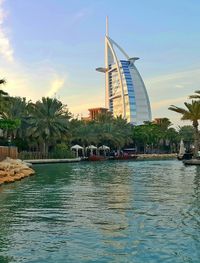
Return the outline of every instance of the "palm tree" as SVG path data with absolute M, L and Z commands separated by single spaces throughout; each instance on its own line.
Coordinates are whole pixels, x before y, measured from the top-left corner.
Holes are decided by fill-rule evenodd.
M 71 120 L 70 125 L 71 138 L 71 142 L 81 144 L 82 146 L 86 146 L 90 144 L 98 144 L 98 133 L 97 128 L 94 121 L 90 122 L 87 123 L 81 120 Z
M 188 97 L 191 99 L 200 99 L 200 90 L 196 90 L 195 93 L 197 94 L 191 95 Z
M 158 123 L 155 123 L 160 126 L 161 129 L 165 131 L 169 129 L 169 128 L 172 124 L 170 120 L 167 118 L 159 118 L 158 121 Z
M 2 117 L 3 119 L 8 121 L 9 120 L 14 121 L 19 120 L 17 121 L 21 124 L 17 126 L 16 129 L 12 130 L 9 135 L 13 138 L 14 137 L 15 138 L 18 134 L 18 137 L 23 138 L 25 138 L 26 127 L 25 122 L 26 118 L 28 115 L 28 105 L 30 102 L 26 103 L 26 98 L 16 97 L 9 97 L 9 103 L 2 113 Z
M 8 93 L 0 89 L 0 116 L 5 108 L 8 95 Z M 6 84 L 6 80 L 4 79 L 0 79 L 0 85 L 5 84 Z
M 28 134 L 37 140 L 37 141 L 42 143 L 42 149 L 43 153 L 48 153 L 48 151 L 50 144 L 54 143 L 64 138 L 68 132 L 68 121 L 71 116 L 66 106 L 61 103 L 60 101 L 55 98 L 43 97 L 42 100 L 30 105 L 30 116 L 28 120 L 29 126 L 29 130 Z
M 191 146 L 194 142 L 194 130 L 193 126 L 189 125 L 184 125 L 186 126 L 179 127 L 179 137 L 182 138 L 186 146 L 186 149 L 190 149 L 190 144 Z
M 111 113 L 112 112 L 105 112 L 107 113 L 103 113 L 97 114 L 95 121 L 102 123 L 108 123 L 112 122 L 113 118 L 113 117 Z
M 118 143 L 118 148 L 119 150 L 124 147 L 124 146 L 129 144 L 132 143 L 132 125 L 129 123 L 127 123 L 127 120 L 123 118 L 121 117 L 123 116 L 117 116 L 113 121 L 113 131 L 112 133 L 115 140 L 116 138 L 117 145 Z
M 176 112 L 182 114 L 182 120 L 187 120 L 191 121 L 194 128 L 195 136 L 194 143 L 195 149 L 194 156 L 196 157 L 198 156 L 199 144 L 199 140 L 198 121 L 200 118 L 200 102 L 192 100 L 192 103 L 189 103 L 185 102 L 186 109 L 177 107 L 178 106 L 171 105 L 168 109 Z

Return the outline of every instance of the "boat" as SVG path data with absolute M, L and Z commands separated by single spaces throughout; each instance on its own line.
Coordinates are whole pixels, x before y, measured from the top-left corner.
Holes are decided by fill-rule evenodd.
M 180 144 L 179 152 L 177 156 L 178 161 L 179 160 L 183 160 L 184 158 L 185 151 L 185 147 L 184 144 L 183 139 L 181 139 Z
M 90 156 L 89 156 L 87 160 L 90 161 L 101 161 L 108 160 L 108 158 L 104 156 L 96 155 L 92 155 Z
M 193 156 L 193 153 L 191 152 L 186 152 L 182 157 L 180 156 L 177 157 L 179 161 L 180 160 L 191 160 Z
M 119 153 L 119 154 L 112 156 L 111 160 L 134 160 L 138 158 L 138 155 L 136 153 L 136 149 L 134 148 L 125 148 L 127 149 L 122 149 L 124 150 Z
M 177 156 L 177 159 L 180 160 L 188 160 L 192 159 L 193 154 L 191 153 L 193 152 L 187 151 L 186 150 L 184 146 L 183 140 L 181 139 L 179 152 Z
M 200 160 L 198 159 L 191 159 L 189 160 L 183 160 L 183 163 L 186 165 L 200 165 Z

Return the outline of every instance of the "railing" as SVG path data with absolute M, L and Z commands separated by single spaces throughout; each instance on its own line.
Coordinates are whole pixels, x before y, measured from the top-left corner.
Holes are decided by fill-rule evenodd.
M 50 159 L 50 154 L 46 153 L 38 152 L 33 152 L 23 151 L 19 153 L 19 158 L 23 160 L 38 159 Z
M 39 152 L 33 152 L 23 151 L 19 153 L 19 158 L 23 160 L 27 160 L 44 159 L 51 159 L 64 158 L 62 159 L 66 158 L 70 158 L 74 157 L 74 155 L 68 152 L 62 152 L 64 153 L 56 152 L 51 152 L 47 153 Z
M 9 146 L 0 146 L 0 161 L 6 159 L 4 158 L 9 157 L 13 159 L 17 159 L 18 157 L 18 151 L 17 147 Z

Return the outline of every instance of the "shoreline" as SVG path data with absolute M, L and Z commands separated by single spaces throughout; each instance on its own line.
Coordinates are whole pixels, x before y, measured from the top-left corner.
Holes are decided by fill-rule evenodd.
M 8 157 L 6 159 L 0 162 L 0 186 L 7 183 L 11 183 L 33 175 L 35 174 L 35 172 L 31 167 L 30 169 L 30 164 L 18 159 L 12 159 Z
M 80 162 L 81 160 L 81 158 L 75 158 L 71 159 L 37 159 L 27 160 L 23 160 L 23 162 L 33 164 L 44 164 L 59 163 L 69 163 Z
M 155 159 L 160 160 L 177 159 L 177 153 L 173 153 L 171 154 L 137 154 L 138 157 L 137 160 L 157 160 Z
M 32 165 L 43 164 L 48 164 L 65 163 L 70 163 L 81 162 L 86 160 L 85 158 L 77 157 L 79 158 L 67 159 L 41 159 L 23 160 L 23 161 Z M 147 160 L 164 160 L 177 159 L 177 154 L 175 153 L 171 154 L 137 154 L 138 158 L 137 158 L 133 161 L 140 160 L 138 161 Z M 109 161 L 109 158 L 108 160 L 105 161 Z
M 33 164 L 41 164 L 62 163 L 69 163 L 80 162 L 82 158 L 66 159 L 46 159 L 26 160 L 12 159 L 8 157 L 6 159 L 0 162 L 0 186 L 7 183 L 11 183 L 22 179 L 31 176 L 35 174 L 35 171 L 31 168 L 29 167 Z M 138 158 L 136 160 L 140 161 L 145 160 L 165 160 L 176 159 L 178 154 L 174 153 L 172 154 L 137 154 Z

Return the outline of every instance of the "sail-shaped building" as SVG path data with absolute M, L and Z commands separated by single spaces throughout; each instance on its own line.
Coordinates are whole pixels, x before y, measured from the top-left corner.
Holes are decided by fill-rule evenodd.
M 105 48 L 105 68 L 98 68 L 95 70 L 105 73 L 105 85 L 106 89 L 105 94 L 106 106 L 109 110 L 115 117 L 120 115 L 124 118 L 130 123 L 136 125 L 140 125 L 147 121 L 151 121 L 151 110 L 149 98 L 146 90 L 145 85 L 135 65 L 135 61 L 140 58 L 135 57 L 131 58 L 116 42 L 109 37 L 108 32 L 108 18 L 106 18 L 106 25 Z M 120 59 L 117 54 L 119 53 L 122 54 L 124 58 Z

